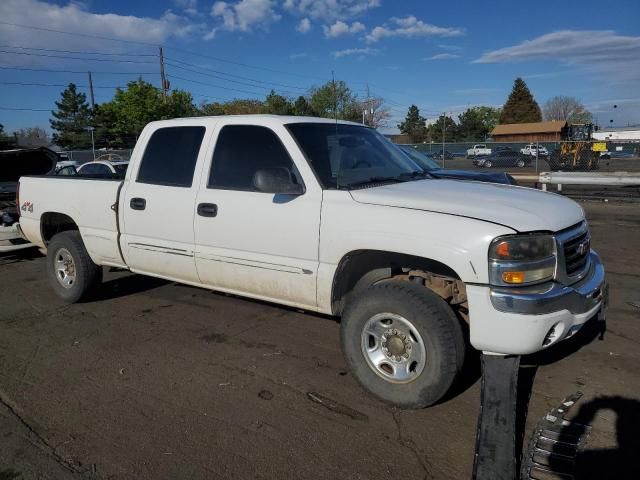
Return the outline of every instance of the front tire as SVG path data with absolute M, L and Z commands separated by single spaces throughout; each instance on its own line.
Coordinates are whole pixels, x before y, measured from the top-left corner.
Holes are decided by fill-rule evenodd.
M 483 167 L 488 168 L 492 168 L 493 164 L 494 163 L 490 160 L 486 160 L 483 164 Z
M 354 376 L 366 390 L 387 403 L 404 408 L 422 408 L 436 403 L 448 392 L 464 363 L 465 343 L 460 323 L 452 310 L 444 300 L 423 286 L 400 280 L 396 281 L 391 280 L 370 287 L 350 300 L 344 312 L 341 323 L 341 343 L 344 356 Z
M 93 263 L 83 244 L 79 231 L 66 231 L 55 235 L 50 242 L 47 248 L 47 274 L 51 285 L 56 294 L 66 302 L 75 303 L 85 298 L 102 280 L 102 268 Z

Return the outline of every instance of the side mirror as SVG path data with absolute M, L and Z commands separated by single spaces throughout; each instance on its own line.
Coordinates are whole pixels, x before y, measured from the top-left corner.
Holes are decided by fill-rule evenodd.
M 298 195 L 303 194 L 305 190 L 303 186 L 294 182 L 292 174 L 289 169 L 282 167 L 269 167 L 260 169 L 254 174 L 253 181 L 254 186 L 258 192 L 277 194 Z

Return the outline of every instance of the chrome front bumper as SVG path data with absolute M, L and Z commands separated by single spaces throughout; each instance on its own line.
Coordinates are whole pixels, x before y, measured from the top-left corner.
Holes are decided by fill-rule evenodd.
M 491 303 L 496 310 L 510 313 L 530 315 L 538 315 L 567 310 L 573 314 L 582 314 L 590 311 L 600 304 L 607 305 L 608 287 L 606 283 L 604 267 L 598 255 L 592 250 L 590 254 L 590 268 L 588 274 L 580 281 L 570 286 L 563 285 L 555 282 L 535 286 L 516 289 L 510 288 L 492 287 L 490 293 Z

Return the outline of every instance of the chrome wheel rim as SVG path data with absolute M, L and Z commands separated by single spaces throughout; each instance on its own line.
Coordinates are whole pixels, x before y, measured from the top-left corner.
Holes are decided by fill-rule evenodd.
M 368 319 L 362 331 L 361 340 L 362 352 L 370 368 L 383 379 L 392 383 L 410 383 L 420 376 L 426 364 L 426 350 L 423 340 L 415 326 L 405 318 L 400 315 L 392 313 L 379 313 Z
M 76 278 L 76 271 L 75 262 L 72 256 L 68 250 L 63 247 L 56 252 L 54 259 L 54 267 L 57 281 L 65 288 L 69 289 L 75 284 Z

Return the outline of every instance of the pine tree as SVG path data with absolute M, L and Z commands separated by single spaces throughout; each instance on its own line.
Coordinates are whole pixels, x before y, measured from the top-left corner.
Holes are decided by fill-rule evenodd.
M 64 148 L 88 148 L 91 144 L 90 137 L 87 130 L 91 122 L 91 111 L 86 100 L 86 95 L 78 92 L 75 84 L 71 83 L 61 94 L 61 100 L 55 103 L 57 110 L 51 112 L 54 119 L 50 120 L 51 128 L 56 131 L 52 138 L 53 142 Z
M 425 125 L 426 119 L 420 115 L 419 108 L 415 105 L 411 105 L 408 110 L 405 120 L 397 125 L 401 133 L 409 135 L 413 143 L 417 143 L 422 141 L 426 138 L 427 130 Z
M 538 122 L 542 121 L 541 109 L 531 93 L 525 82 L 520 78 L 516 78 L 513 88 L 502 110 L 499 121 L 500 124 L 521 123 Z

